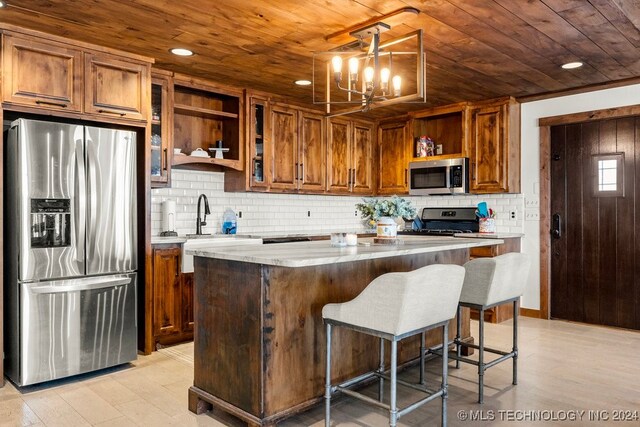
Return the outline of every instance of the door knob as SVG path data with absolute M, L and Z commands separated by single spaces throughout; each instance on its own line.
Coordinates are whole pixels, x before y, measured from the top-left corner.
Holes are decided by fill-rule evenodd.
M 553 237 L 557 239 L 561 238 L 562 233 L 561 230 L 562 226 L 562 222 L 560 214 L 557 213 L 553 215 L 552 220 L 552 229 L 551 233 Z

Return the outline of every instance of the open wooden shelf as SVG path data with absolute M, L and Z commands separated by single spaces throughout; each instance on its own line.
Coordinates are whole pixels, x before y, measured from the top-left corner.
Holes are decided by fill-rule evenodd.
M 205 108 L 181 104 L 174 104 L 174 112 L 177 114 L 181 114 L 193 116 L 197 117 L 219 119 L 237 119 L 239 114 Z
M 232 159 L 218 159 L 210 157 L 200 157 L 185 155 L 174 155 L 172 165 L 175 166 L 188 165 L 195 164 L 216 165 L 238 170 L 242 170 L 243 166 L 241 165 L 240 161 Z

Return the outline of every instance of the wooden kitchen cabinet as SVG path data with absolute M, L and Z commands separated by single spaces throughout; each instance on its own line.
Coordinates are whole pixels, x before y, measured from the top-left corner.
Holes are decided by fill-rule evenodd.
M 467 134 L 468 104 L 464 102 L 441 107 L 436 107 L 411 113 L 412 130 L 411 161 L 422 161 L 437 160 L 458 157 L 468 157 L 468 142 Z M 440 147 L 442 151 L 437 153 L 433 156 L 425 157 L 416 157 L 416 147 L 417 140 L 422 136 L 426 136 L 432 139 L 435 145 L 434 149 Z
M 124 123 L 139 126 L 145 126 L 149 117 L 150 97 L 150 69 L 153 59 L 13 26 L 2 24 L 0 28 L 2 32 L 2 102 L 5 109 L 37 114 L 50 114 L 74 119 Z
M 299 184 L 298 188 L 303 191 L 314 192 L 323 192 L 326 188 L 325 184 L 326 154 L 326 141 L 325 120 L 323 115 L 299 111 L 299 119 L 298 158 L 300 171 L 298 176 L 299 178 Z
M 50 42 L 35 38 L 23 37 L 5 33 L 3 37 L 3 50 L 2 54 L 3 66 L 2 72 L 3 80 L 3 102 L 18 105 L 30 106 L 48 110 L 55 110 L 75 112 L 82 112 L 83 76 L 83 68 L 82 51 L 62 44 Z
M 512 238 L 501 238 L 505 242 L 499 245 L 471 248 L 469 251 L 470 258 L 475 259 L 473 258 L 493 257 L 507 253 L 521 251 L 521 237 L 514 237 Z M 492 323 L 500 323 L 506 320 L 513 318 L 513 303 L 508 303 L 486 310 L 485 311 L 485 321 Z M 475 320 L 479 320 L 479 311 L 471 309 L 471 318 Z M 526 278 L 522 278 L 522 280 L 526 280 Z
M 408 121 L 405 119 L 385 123 L 381 123 L 378 127 L 377 147 L 378 151 L 378 194 L 383 195 L 400 194 L 404 194 L 408 193 L 408 163 L 409 155 L 408 151 L 411 145 L 408 129 L 409 128 Z
M 270 115 L 270 122 L 271 134 L 268 155 L 270 159 L 269 184 L 271 190 L 318 192 L 324 191 L 325 185 L 325 160 L 326 152 L 325 129 L 325 118 L 320 114 L 312 113 L 281 104 L 272 104 Z
M 328 193 L 343 194 L 353 193 L 362 194 L 373 194 L 372 171 L 373 131 L 373 125 L 369 123 L 336 118 L 330 118 L 328 125 L 327 148 L 327 189 Z
M 85 53 L 85 113 L 138 120 L 146 120 L 148 116 L 149 100 L 150 64 L 141 62 L 125 61 L 113 55 L 99 53 Z
M 520 107 L 513 97 L 471 105 L 469 114 L 471 118 L 470 131 L 470 192 L 475 193 L 516 193 L 520 191 Z
M 170 186 L 171 165 L 173 156 L 173 140 L 172 136 L 173 130 L 173 85 L 171 73 L 152 73 L 151 118 L 151 186 L 155 188 Z
M 174 130 L 173 137 L 174 148 L 182 148 L 182 155 L 173 156 L 173 166 L 186 167 L 204 165 L 221 166 L 238 170 L 244 170 L 244 109 L 243 91 L 216 84 L 206 80 L 176 74 L 174 78 L 173 107 Z M 216 147 L 216 141 L 222 141 L 223 147 L 229 150 L 223 153 L 223 159 L 215 158 L 215 153 L 208 149 Z M 201 149 L 207 154 L 203 157 L 197 157 L 189 155 L 196 149 Z
M 152 284 L 152 330 L 154 343 L 164 345 L 193 339 L 193 274 L 182 274 L 181 270 L 182 256 L 182 249 L 179 244 L 167 245 L 154 245 L 152 249 L 153 277 Z

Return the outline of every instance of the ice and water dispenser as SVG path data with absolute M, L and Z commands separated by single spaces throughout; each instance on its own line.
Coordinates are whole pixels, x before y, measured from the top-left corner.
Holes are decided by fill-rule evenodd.
M 71 218 L 70 199 L 31 199 L 31 248 L 46 248 L 70 246 L 71 242 Z

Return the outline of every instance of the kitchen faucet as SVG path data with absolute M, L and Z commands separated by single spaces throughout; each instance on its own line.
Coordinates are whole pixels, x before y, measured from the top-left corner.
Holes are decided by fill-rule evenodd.
M 202 226 L 206 226 L 206 216 L 211 214 L 207 198 L 205 194 L 201 194 L 198 199 L 197 206 L 196 235 L 203 235 L 202 230 Z M 201 221 L 201 202 L 204 198 L 204 217 Z

